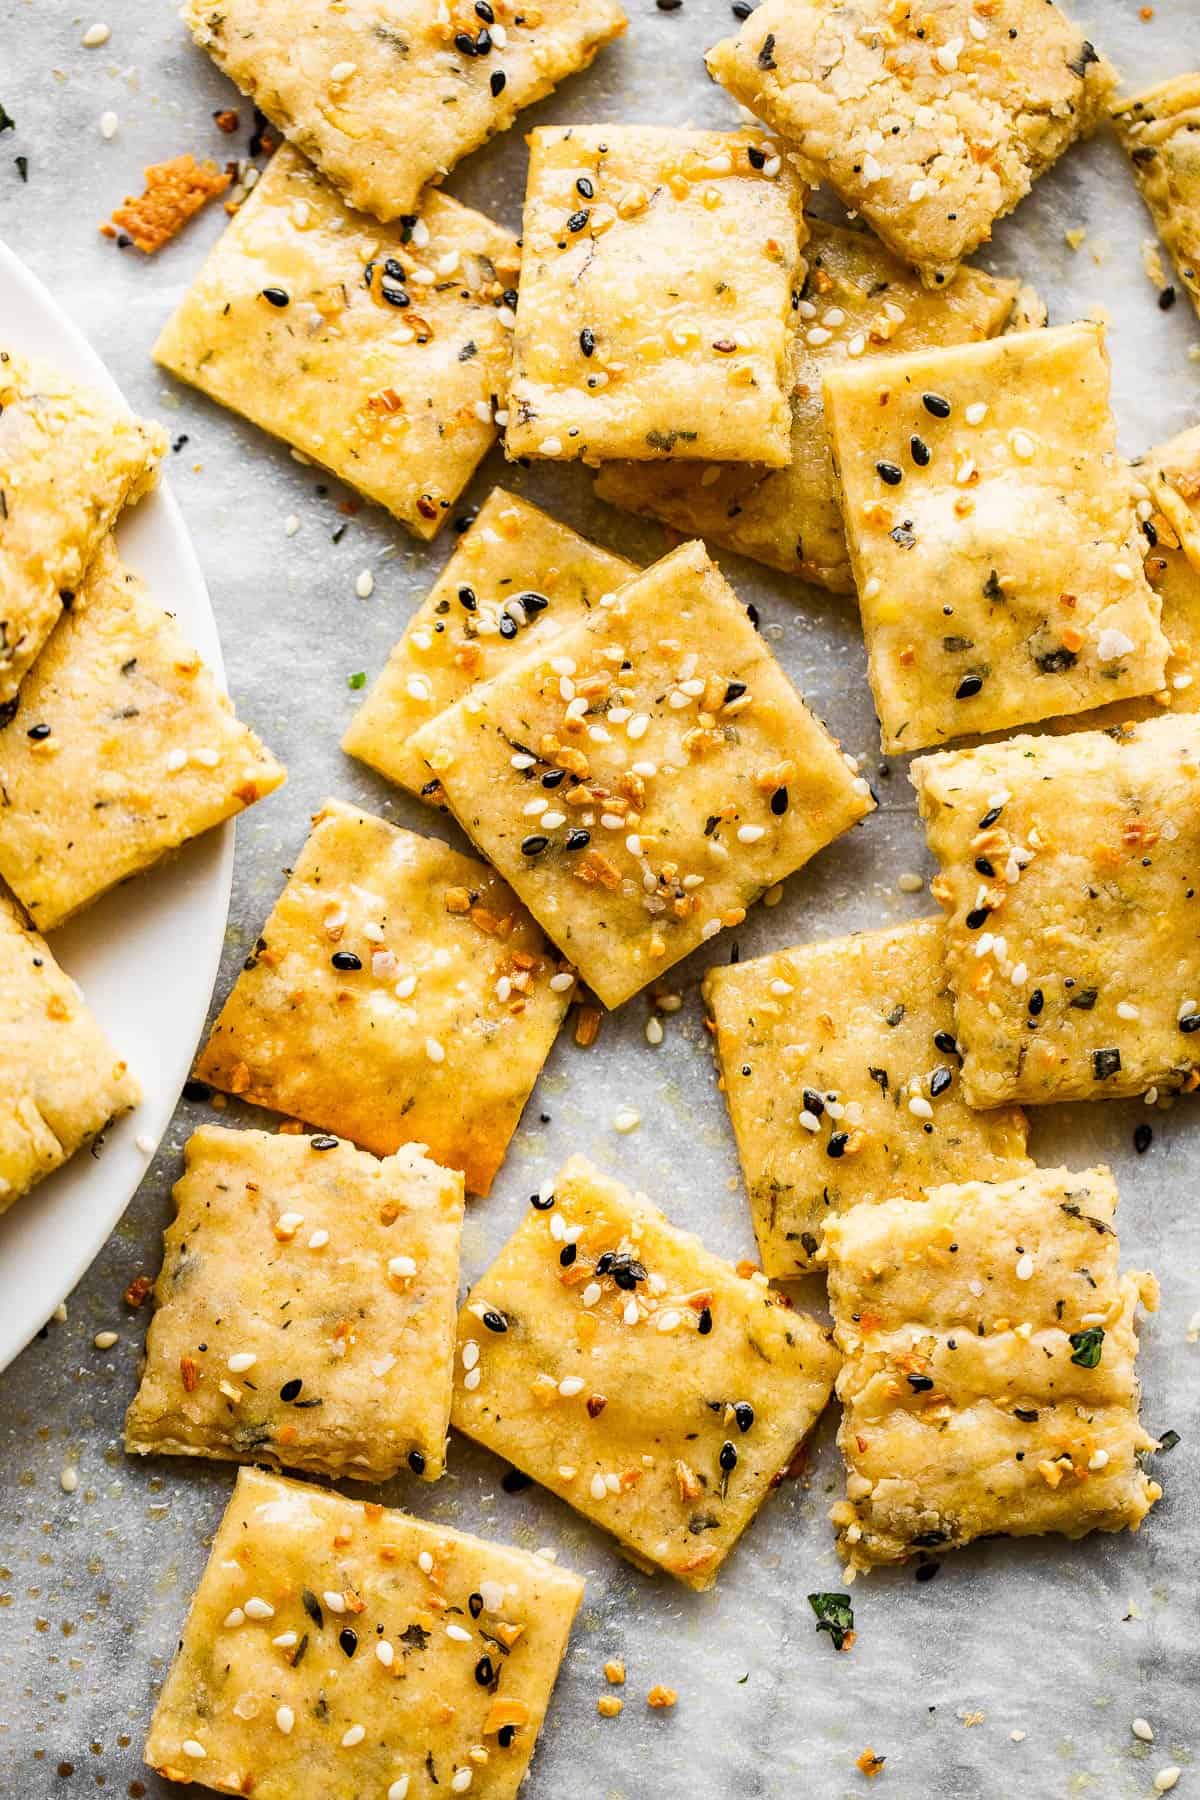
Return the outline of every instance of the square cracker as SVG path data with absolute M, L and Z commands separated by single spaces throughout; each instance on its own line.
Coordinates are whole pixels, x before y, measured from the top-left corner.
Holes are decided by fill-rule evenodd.
M 305 1484 L 242 1468 L 191 1606 L 179 1648 L 159 1697 L 144 1753 L 146 1761 L 167 1779 L 268 1800 L 318 1794 L 322 1800 L 436 1800 L 463 1791 L 463 1773 L 476 1800 L 515 1800 L 543 1721 L 585 1584 L 575 1574 L 534 1555 Z
M 854 592 L 825 426 L 821 379 L 824 368 L 839 361 L 973 341 L 1004 331 L 1018 302 L 1019 284 L 964 267 L 936 296 L 928 292 L 910 270 L 871 234 L 809 217 L 807 265 L 794 337 L 790 467 L 777 471 L 750 464 L 605 463 L 598 472 L 595 490 L 600 498 L 838 592 Z
M 1111 111 L 1118 138 L 1130 159 L 1137 184 L 1158 232 L 1195 307 L 1200 313 L 1200 73 L 1195 72 L 1174 77 L 1137 95 L 1114 102 Z
M 78 386 L 48 362 L 27 360 L 0 348 L 0 718 L 9 710 L 21 681 L 81 582 L 95 551 L 125 505 L 136 501 L 156 484 L 158 462 L 167 448 L 167 438 L 159 426 L 138 420 L 106 396 Z
M 185 1173 L 174 1187 L 175 1218 L 167 1230 L 141 1384 L 124 1421 L 126 1451 L 263 1462 L 343 1479 L 386 1482 L 404 1465 L 431 1481 L 443 1473 L 451 1391 L 464 1189 L 462 1176 L 431 1161 L 412 1143 L 381 1162 L 338 1139 L 205 1127 L 194 1133 L 185 1148 Z
M 824 1330 L 810 1315 L 791 1309 L 767 1289 L 765 1278 L 744 1279 L 691 1235 L 674 1228 L 656 1207 L 574 1156 L 557 1177 L 550 1211 L 531 1210 L 496 1261 L 473 1287 L 461 1314 L 452 1423 L 526 1472 L 617 1538 L 625 1554 L 642 1568 L 662 1568 L 692 1588 L 706 1588 L 826 1405 L 838 1361 Z
M 354 0 L 354 5 L 333 7 L 316 0 L 186 0 L 182 14 L 196 41 L 293 143 L 317 165 L 353 206 L 387 221 L 417 210 L 422 187 L 445 176 L 461 158 L 513 123 L 519 110 L 546 96 L 562 79 L 588 66 L 603 45 L 623 32 L 628 21 L 615 0 L 544 0 L 535 10 L 512 0 L 493 0 L 489 22 L 468 0 L 446 7 L 429 0 Z
M 436 796 L 438 784 L 412 743 L 414 734 L 477 686 L 543 644 L 638 572 L 635 565 L 598 547 L 519 497 L 497 488 L 492 491 L 399 642 L 343 737 L 342 748 L 425 799 Z
M 911 771 L 930 847 L 942 868 L 932 887 L 948 918 L 947 969 L 955 997 L 964 1096 L 973 1107 L 1140 1094 L 1152 1085 L 1170 1092 L 1195 1087 L 1200 1056 L 1200 719 L 1193 713 L 1056 737 L 1019 736 L 1002 743 L 918 759 Z
M 669 554 L 547 645 L 443 714 L 416 739 L 458 820 L 605 1004 L 614 1008 L 723 927 L 738 924 L 760 892 L 791 873 L 873 808 L 868 786 L 797 694 L 700 542 Z
M 1005 1176 L 1027 1166 L 1025 1117 L 1016 1107 L 976 1113 L 965 1104 L 960 1090 L 951 993 L 944 969 L 945 927 L 941 918 L 928 918 L 836 940 L 802 945 L 739 964 L 712 967 L 704 980 L 704 996 L 716 1029 L 716 1050 L 764 1268 L 774 1278 L 794 1277 L 818 1263 L 826 1220 L 860 1203 L 913 1194 L 944 1181 Z
M 825 375 L 825 399 L 884 750 L 905 751 L 1158 690 L 1169 646 L 1159 626 L 1160 603 L 1145 578 L 1130 468 L 1116 452 L 1102 329 L 1091 322 L 1004 336 L 981 343 L 831 368 Z
M 137 1081 L 109 1043 L 75 985 L 55 961 L 47 945 L 0 888 L 0 1214 L 39 1181 L 60 1167 L 118 1116 L 135 1107 L 141 1096 Z
M 389 510 L 420 538 L 432 538 L 496 436 L 491 401 L 506 385 L 511 349 L 511 295 L 520 258 L 514 238 L 493 221 L 434 191 L 426 195 L 418 218 L 389 227 L 349 210 L 314 168 L 285 144 L 231 223 L 154 347 L 155 359 L 166 369 L 283 440 Z
M 554 981 L 556 963 L 524 909 L 494 871 L 437 841 L 401 830 L 368 813 L 331 801 L 315 817 L 312 832 L 196 1063 L 196 1076 L 251 1102 L 299 1117 L 384 1156 L 407 1142 L 421 1142 L 435 1160 L 464 1172 L 469 1191 L 486 1194 L 565 1013 L 572 983 Z
M 0 732 L 0 872 L 41 930 L 50 930 L 119 882 L 151 866 L 170 850 L 246 808 L 282 784 L 286 773 L 248 728 L 240 723 L 196 651 L 183 638 L 172 617 L 150 602 L 138 578 L 121 564 L 111 537 L 102 544 L 79 592 L 77 604 L 60 622 L 19 692 L 12 723 Z
M 850 210 L 860 213 L 893 251 L 918 267 L 927 285 L 940 285 L 1068 146 L 1101 119 L 1117 78 L 1076 26 L 1050 0 L 991 0 L 985 18 L 974 0 L 931 0 L 920 8 L 897 7 L 888 0 L 764 0 L 735 35 L 719 42 L 706 57 L 710 74 L 801 153 L 813 181 L 826 180 Z
M 829 1300 L 844 1361 L 836 1386 L 843 1410 L 838 1439 L 849 1473 L 846 1498 L 831 1511 L 850 1570 L 904 1561 L 918 1551 L 954 1549 L 982 1536 L 1136 1530 L 1162 1490 L 1143 1473 L 1136 1454 L 1155 1446 L 1138 1421 L 1135 1314 L 1139 1299 L 1153 1310 L 1158 1294 L 1153 1276 L 1119 1272 L 1115 1185 L 1106 1167 L 1086 1171 L 1038 1170 L 997 1183 L 973 1181 L 853 1210 L 828 1223 Z
M 1155 545 L 1163 541 L 1168 549 L 1177 543 L 1193 567 L 1200 573 L 1200 425 L 1182 432 L 1148 452 L 1139 464 L 1139 472 L 1148 487 L 1151 503 L 1158 510 L 1150 516 Z M 1169 529 L 1163 533 L 1164 518 Z
M 790 459 L 789 383 L 794 291 L 803 277 L 803 187 L 776 147 L 756 131 L 717 132 L 634 125 L 541 127 L 530 135 L 530 163 L 524 213 L 522 286 L 508 401 L 507 456 L 596 461 L 621 457 L 645 460 L 669 455 L 786 465 Z

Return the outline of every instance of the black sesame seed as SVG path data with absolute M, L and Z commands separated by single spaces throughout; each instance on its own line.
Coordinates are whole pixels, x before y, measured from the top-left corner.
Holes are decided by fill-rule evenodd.
M 589 209 L 580 209 L 569 216 L 566 223 L 566 229 L 573 234 L 582 231 L 588 223 Z
M 930 1376 L 918 1374 L 909 1374 L 907 1378 L 909 1385 L 914 1393 L 932 1390 L 934 1383 Z
M 549 846 L 549 840 L 547 836 L 540 834 L 533 834 L 522 840 L 521 849 L 523 855 L 530 858 L 540 855 Z
M 473 589 L 469 586 L 461 586 L 458 591 L 458 598 L 461 605 L 470 613 L 474 613 L 477 609 L 477 597 Z
M 931 449 L 920 436 L 914 434 L 910 440 L 910 452 L 914 463 L 921 467 L 927 466 L 931 459 Z
M 495 1673 L 492 1662 L 487 1655 L 483 1655 L 478 1660 L 475 1666 L 474 1673 L 475 1680 L 481 1687 L 488 1687 L 494 1679 Z
M 311 1590 L 304 1588 L 301 1595 L 302 1604 L 306 1613 L 318 1628 L 323 1628 L 324 1618 L 321 1606 L 316 1596 Z
M 515 1468 L 510 1468 L 502 1478 L 501 1485 L 504 1492 L 510 1495 L 515 1495 L 524 1491 L 533 1485 L 532 1477 Z
M 974 866 L 977 872 L 988 878 L 993 878 L 995 874 L 994 865 L 986 858 L 980 857 L 975 860 Z
M 755 169 L 760 170 L 764 168 L 767 159 L 765 151 L 755 146 L 747 146 L 747 158 Z
M 711 1307 L 705 1306 L 701 1310 L 698 1316 L 698 1331 L 700 1335 L 707 1335 L 711 1333 L 713 1321 Z
M 426 1467 L 426 1459 L 423 1453 L 417 1449 L 413 1449 L 408 1454 L 407 1460 L 410 1470 L 416 1475 L 422 1475 Z
M 1044 1006 L 1044 995 L 1042 989 L 1038 988 L 1032 991 L 1027 1002 L 1027 1009 L 1030 1016 L 1037 1017 L 1042 1013 Z
M 290 297 L 284 289 L 274 286 L 270 286 L 261 290 L 261 296 L 276 308 L 286 308 L 290 303 Z
M 732 0 L 731 10 L 736 18 L 743 21 L 750 17 L 755 8 L 752 0 Z
M 577 1256 L 577 1246 L 573 1243 L 568 1243 L 560 1250 L 559 1260 L 562 1267 L 569 1268 L 575 1263 Z
M 1003 808 L 998 805 L 988 810 L 979 821 L 977 829 L 986 829 L 996 823 L 1000 816 Z
M 728 705 L 743 696 L 747 690 L 746 684 L 742 682 L 732 680 L 727 683 L 722 705 Z
M 475 40 L 466 31 L 461 31 L 455 34 L 454 41 L 455 46 L 462 54 L 472 57 L 476 56 L 476 49 Z
M 934 1034 L 933 1040 L 934 1046 L 946 1054 L 953 1055 L 960 1055 L 957 1041 L 952 1033 L 943 1030 Z
M 744 1434 L 752 1427 L 755 1417 L 753 1406 L 747 1401 L 734 1402 L 734 1414 L 740 1431 Z
M 293 1378 L 286 1382 L 280 1389 L 280 1399 L 285 1402 L 295 1401 L 301 1391 L 303 1383 L 301 1378 Z
M 978 674 L 967 674 L 959 683 L 955 693 L 956 699 L 968 699 L 977 695 L 981 692 L 983 685 L 983 677 Z
M 381 279 L 379 289 L 380 297 L 388 304 L 397 308 L 404 308 L 410 305 L 410 298 L 404 288 L 385 277 Z
M 345 1655 L 350 1659 L 354 1656 L 358 1643 L 357 1633 L 351 1627 L 344 1627 L 339 1633 L 339 1644 Z
M 656 0 L 657 9 L 664 12 L 671 12 L 681 9 L 684 0 Z
M 985 907 L 979 907 L 967 913 L 965 923 L 967 929 L 972 931 L 980 929 L 989 916 L 989 909 Z
M 497 1734 L 497 1741 L 500 1748 L 505 1749 L 510 1748 L 513 1742 L 516 1730 L 515 1725 L 507 1724 L 500 1728 Z
M 1178 1022 L 1179 1030 L 1186 1034 L 1193 1033 L 1200 1029 L 1200 1011 L 1185 1014 Z
M 568 831 L 565 841 L 565 849 L 570 850 L 578 850 L 587 846 L 590 841 L 590 832 L 583 828 L 574 828 Z
M 952 409 L 949 401 L 936 393 L 929 392 L 922 394 L 922 402 L 926 410 L 933 416 L 940 419 L 946 419 L 950 414 Z
M 949 1088 L 952 1082 L 952 1072 L 943 1065 L 939 1065 L 931 1074 L 929 1088 L 931 1098 L 937 1098 Z
M 1135 1129 L 1133 1136 L 1133 1142 L 1135 1150 L 1139 1155 L 1145 1154 L 1153 1141 L 1153 1134 L 1151 1126 L 1145 1123 L 1141 1123 Z
M 500 69 L 492 70 L 489 81 L 490 90 L 493 97 L 498 97 L 503 91 L 506 85 L 507 79 L 505 72 Z
M 515 638 L 518 632 L 518 627 L 516 621 L 506 613 L 501 615 L 499 622 L 499 635 L 506 640 L 511 640 Z
M 474 11 L 479 18 L 489 25 L 495 23 L 495 15 L 490 0 L 475 0 Z
M 478 33 L 475 44 L 476 56 L 485 56 L 491 53 L 493 45 L 491 34 L 484 28 Z
M 336 1136 L 321 1134 L 310 1139 L 310 1148 L 316 1151 L 323 1152 L 338 1147 L 339 1140 Z
M 586 327 L 580 331 L 579 338 L 581 352 L 586 357 L 591 357 L 594 353 L 596 342 L 594 331 L 590 328 Z
M 479 1619 L 483 1609 L 483 1598 L 480 1592 L 472 1592 L 468 1598 L 468 1606 L 470 1614 L 473 1619 Z
M 1177 297 L 1175 286 L 1168 284 L 1160 293 L 1158 297 L 1158 308 L 1165 312 L 1170 310 L 1174 305 Z
M 932 1560 L 918 1564 L 914 1571 L 915 1579 L 918 1583 L 926 1583 L 935 1578 L 939 1571 L 941 1565 L 938 1561 Z
M 52 727 L 47 723 L 38 723 L 28 729 L 27 736 L 33 741 L 43 741 L 51 737 Z
M 895 464 L 885 461 L 879 461 L 876 465 L 876 472 L 887 485 L 894 486 L 899 485 L 903 479 L 903 471 Z
M 787 812 L 789 804 L 789 795 L 787 787 L 780 787 L 773 792 L 770 801 L 770 810 L 776 816 L 782 816 Z
M 726 1440 L 722 1445 L 719 1455 L 719 1464 L 722 1470 L 728 1473 L 736 1466 L 738 1459 L 738 1453 L 734 1444 L 730 1441 Z
M 824 1100 L 818 1092 L 810 1088 L 804 1088 L 802 1093 L 803 1108 L 818 1118 L 824 1113 Z
M 535 591 L 525 591 L 515 597 L 528 614 L 536 614 L 546 609 L 550 603 L 546 596 Z
M 849 1133 L 843 1132 L 835 1132 L 830 1138 L 826 1146 L 826 1154 L 831 1158 L 838 1159 L 844 1155 Z
M 553 1207 L 555 1203 L 553 1194 L 545 1197 L 537 1193 L 530 1195 L 530 1204 L 535 1210 L 546 1211 Z
M 359 971 L 363 967 L 361 960 L 354 952 L 340 950 L 334 952 L 331 956 L 331 963 L 334 968 L 340 971 L 347 972 Z

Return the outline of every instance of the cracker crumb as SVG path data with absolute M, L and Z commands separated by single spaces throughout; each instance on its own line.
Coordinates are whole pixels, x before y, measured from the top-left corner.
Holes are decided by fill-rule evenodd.
M 1014 1743 L 1021 1743 L 1026 1740 L 1027 1734 L 1024 1730 L 1017 1728 L 1010 1731 L 1010 1740 Z
M 596 1704 L 598 1713 L 602 1716 L 608 1718 L 616 1717 L 623 1709 L 623 1700 L 616 1696 L 606 1695 L 599 1697 Z
M 624 1684 L 626 1673 L 623 1659 L 615 1658 L 607 1661 L 604 1666 L 604 1675 L 610 1685 L 618 1686 Z
M 1086 235 L 1086 227 L 1078 226 L 1067 229 L 1064 233 L 1064 238 L 1067 245 L 1072 251 L 1077 251 L 1084 242 Z
M 874 1779 L 882 1770 L 886 1761 L 886 1757 L 877 1754 L 871 1746 L 867 1746 L 860 1754 L 856 1760 L 856 1767 L 870 1779 Z
M 209 159 L 199 165 L 189 152 L 171 160 L 145 168 L 145 192 L 139 197 L 130 195 L 112 214 L 111 222 L 100 226 L 101 234 L 113 238 L 123 233 L 143 254 L 151 255 L 172 239 L 209 200 L 229 188 L 231 176 Z M 101 120 L 101 132 L 108 137 L 114 133 L 105 131 L 106 120 L 111 116 L 116 131 L 115 115 L 104 115 Z
M 674 1707 L 678 1698 L 677 1691 L 662 1684 L 654 1684 L 647 1694 L 647 1705 L 655 1709 L 666 1709 Z

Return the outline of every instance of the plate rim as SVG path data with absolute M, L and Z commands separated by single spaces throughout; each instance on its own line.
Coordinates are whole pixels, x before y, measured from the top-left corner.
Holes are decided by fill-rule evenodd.
M 175 1051 L 161 1053 L 154 1093 L 107 1132 L 104 1158 L 89 1160 L 86 1146 L 17 1201 L 0 1218 L 0 1371 L 4 1370 L 36 1336 L 98 1258 L 147 1175 L 171 1123 L 205 1025 L 220 966 L 230 909 L 235 849 L 235 821 L 230 820 L 165 859 L 173 863 L 199 845 L 205 846 L 210 869 L 202 878 L 209 890 L 205 927 L 189 939 L 188 953 L 198 972 L 197 994 L 175 1041 Z M 139 520 L 158 512 L 183 587 L 196 603 L 186 628 L 223 693 L 227 687 L 219 630 L 205 576 L 180 507 L 164 473 L 155 487 L 138 505 Z M 128 407 L 120 387 L 91 343 L 26 263 L 0 237 L 0 293 L 17 290 L 40 311 L 61 350 L 60 360 L 70 373 Z M 49 1289 L 5 1279 L 10 1262 L 21 1257 L 7 1241 L 20 1234 L 22 1212 L 54 1196 L 55 1187 L 78 1181 L 84 1163 L 90 1172 L 84 1182 L 85 1196 L 95 1188 L 99 1206 L 84 1198 L 72 1231 L 63 1234 L 54 1262 L 55 1275 Z M 5 341 L 21 351 L 23 331 L 20 316 L 4 323 Z M 57 960 L 55 933 L 48 940 Z M 145 1086 L 146 1071 L 134 1069 Z M 138 879 L 153 879 L 153 871 Z

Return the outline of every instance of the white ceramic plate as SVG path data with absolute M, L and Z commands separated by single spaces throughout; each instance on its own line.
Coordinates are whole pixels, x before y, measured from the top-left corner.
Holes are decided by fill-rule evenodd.
M 109 1132 L 97 1152 L 83 1151 L 0 1217 L 0 1370 L 21 1350 L 80 1279 L 121 1217 L 169 1123 L 203 1027 L 218 965 L 229 905 L 235 829 L 230 824 L 196 841 L 162 865 L 114 891 L 49 939 L 56 956 L 80 987 L 114 1044 L 130 1063 L 143 1087 L 143 1103 Z M 122 555 L 145 581 L 153 598 L 174 614 L 219 680 L 223 680 L 219 640 L 202 573 L 175 500 L 162 484 L 127 514 L 116 531 Z M 0 241 L 0 318 L 4 342 L 22 352 L 47 355 L 83 381 L 116 395 L 116 386 L 95 353 L 35 278 Z

